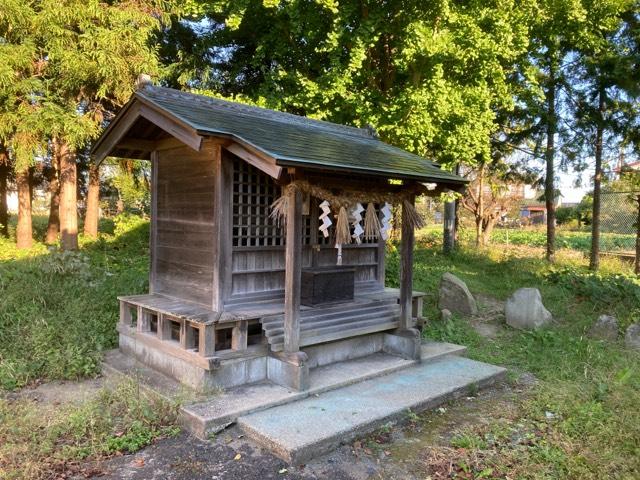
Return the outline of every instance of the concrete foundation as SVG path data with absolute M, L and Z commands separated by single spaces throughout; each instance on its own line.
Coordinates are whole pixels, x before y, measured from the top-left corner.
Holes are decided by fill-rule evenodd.
M 413 360 L 420 360 L 421 356 L 421 341 L 419 331 L 415 329 L 409 329 L 405 330 L 397 331 L 392 334 L 384 334 L 383 351 L 387 353 L 400 356 L 403 358 Z
M 295 354 L 277 353 L 272 353 L 267 359 L 267 378 L 272 382 L 295 391 L 304 391 L 309 389 L 309 366 L 307 362 L 307 355 L 303 352 L 299 352 Z
M 248 352 L 246 357 L 222 359 L 215 363 L 215 367 L 205 368 L 207 362 L 203 360 L 204 366 L 197 365 L 187 359 L 173 354 L 165 348 L 158 348 L 138 335 L 143 335 L 130 328 L 120 329 L 119 345 L 121 351 L 142 363 L 196 390 L 205 390 L 218 387 L 229 388 L 256 383 L 267 380 L 296 391 L 301 391 L 309 388 L 309 369 L 315 368 L 369 356 L 382 351 L 408 359 L 420 359 L 420 340 L 417 338 L 378 333 L 306 347 L 293 356 L 280 353 L 267 354 L 266 350 L 262 353 L 252 354 Z
M 383 351 L 384 336 L 383 332 L 374 334 L 361 336 L 339 341 L 306 347 L 302 349 L 307 355 L 309 368 L 314 368 L 338 362 L 356 359 L 377 353 Z
M 141 341 L 137 341 L 136 337 L 121 333 L 119 337 L 119 347 L 124 354 L 129 355 L 144 364 L 196 390 L 206 390 L 217 387 L 228 388 L 267 380 L 267 359 L 266 355 L 221 360 L 217 368 L 210 370 L 198 366 L 188 361 L 151 346 Z

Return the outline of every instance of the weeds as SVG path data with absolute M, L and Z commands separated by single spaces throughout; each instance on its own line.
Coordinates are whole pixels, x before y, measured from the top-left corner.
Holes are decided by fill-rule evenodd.
M 120 236 L 104 235 L 96 242 L 83 242 L 82 252 L 63 252 L 37 244 L 30 252 L 17 251 L 12 242 L 0 238 L 0 389 L 16 389 L 37 379 L 75 379 L 93 375 L 98 371 L 101 351 L 116 346 L 117 296 L 122 294 L 143 293 L 147 288 L 148 256 L 148 229 L 146 224 L 138 222 L 133 229 L 120 232 Z
M 160 438 L 174 435 L 179 431 L 175 424 L 178 406 L 167 402 L 139 387 L 133 380 L 124 380 L 113 388 L 104 388 L 93 398 L 79 405 L 49 406 L 25 399 L 19 399 L 14 401 L 0 400 L 0 478 L 19 479 L 63 478 L 64 472 L 73 472 L 81 460 L 98 458 L 118 453 L 134 452 Z

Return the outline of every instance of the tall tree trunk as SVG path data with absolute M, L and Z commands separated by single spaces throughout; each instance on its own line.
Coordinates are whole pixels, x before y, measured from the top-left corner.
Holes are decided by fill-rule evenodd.
M 99 200 L 100 179 L 99 172 L 99 167 L 96 163 L 91 163 L 89 171 L 89 179 L 86 203 L 86 212 L 84 224 L 84 234 L 91 238 L 96 238 L 98 233 Z
M 548 87 L 546 92 L 547 110 L 546 152 L 545 153 L 546 168 L 545 189 L 545 199 L 547 215 L 547 234 L 546 257 L 549 262 L 555 262 L 555 239 L 556 235 L 555 226 L 556 215 L 555 200 L 555 170 L 554 166 L 555 152 L 556 116 L 556 83 L 555 58 L 555 52 L 549 52 L 550 57 Z
M 484 187 L 484 173 L 485 167 L 483 163 L 480 167 L 478 174 L 478 196 L 477 200 L 476 223 L 476 247 L 480 247 L 483 246 L 483 231 L 484 209 L 484 197 L 483 193 Z
M 635 262 L 635 273 L 640 276 L 640 195 L 636 196 L 637 205 L 638 205 L 636 221 L 636 241 Z
M 59 162 L 59 157 L 57 144 L 54 140 L 53 145 L 53 150 L 51 163 L 52 165 L 52 173 L 49 181 L 50 203 L 50 209 L 46 234 L 44 243 L 51 244 L 55 243 L 58 239 L 60 231 L 60 218 L 59 214 L 60 206 L 60 192 L 59 173 L 60 169 Z
M 482 242 L 482 246 L 486 246 L 489 245 L 491 239 L 491 235 L 499 217 L 490 217 L 483 223 Z
M 592 224 L 592 237 L 590 259 L 590 269 L 594 270 L 598 270 L 599 266 L 600 242 L 601 185 L 603 173 L 602 168 L 604 122 L 605 98 L 606 92 L 602 85 L 599 90 L 598 99 L 598 112 L 595 148 L 595 169 L 593 199 Z
M 60 217 L 61 239 L 61 246 L 63 250 L 76 250 L 78 247 L 78 229 L 77 206 L 77 184 L 76 186 L 77 169 L 74 152 L 66 142 L 63 141 L 59 143 L 60 173 Z
M 8 180 L 10 169 L 8 156 L 4 147 L 0 144 L 0 236 L 9 237 L 8 224 L 9 217 L 8 212 L 8 203 L 7 199 L 8 191 Z
M 453 253 L 456 247 L 455 236 L 456 208 L 455 202 L 444 202 L 443 229 L 443 254 L 449 254 Z
M 30 176 L 28 167 L 16 173 L 16 181 L 18 193 L 18 220 L 16 234 L 16 238 L 17 248 L 22 249 L 29 248 L 33 245 L 32 224 L 31 199 L 31 191 L 29 178 Z

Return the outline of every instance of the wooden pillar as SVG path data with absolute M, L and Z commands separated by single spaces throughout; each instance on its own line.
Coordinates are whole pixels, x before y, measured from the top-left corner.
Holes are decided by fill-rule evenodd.
M 120 301 L 120 323 L 125 326 L 130 327 L 132 322 L 130 307 L 125 301 L 121 300 Z
M 199 329 L 199 355 L 205 357 L 212 356 L 215 352 L 215 325 L 202 325 Z
M 232 349 L 237 351 L 242 350 L 246 350 L 248 341 L 248 320 L 239 320 L 233 328 L 232 333 Z
M 300 305 L 302 250 L 301 240 L 302 226 L 302 194 L 294 189 L 287 192 L 288 204 L 286 230 L 285 293 L 284 330 L 284 353 L 294 353 L 299 351 L 300 335 Z
M 377 257 L 377 263 L 376 280 L 384 289 L 385 285 L 385 276 L 386 268 L 385 264 L 386 248 L 386 240 L 383 239 L 381 235 L 378 236 Z M 379 219 L 381 222 L 381 215 L 379 215 Z
M 229 159 L 223 157 L 221 145 L 214 145 L 214 168 L 215 172 L 214 203 L 215 207 L 213 220 L 214 230 L 214 241 L 213 276 L 212 283 L 213 289 L 212 310 L 219 312 L 223 311 L 225 301 L 231 293 L 232 275 L 232 224 L 233 166 Z
M 164 341 L 171 339 L 171 329 L 170 320 L 166 318 L 164 314 L 158 312 L 158 316 L 157 339 Z
M 156 289 L 157 269 L 157 256 L 156 252 L 157 240 L 157 207 L 159 190 L 158 181 L 159 155 L 158 151 L 153 151 L 150 156 L 151 166 L 150 217 L 150 227 L 149 244 L 150 258 L 149 281 L 149 293 L 153 293 Z
M 412 283 L 413 267 L 414 233 L 414 229 L 409 220 L 410 216 L 403 204 L 402 210 L 401 251 L 400 280 L 400 323 L 399 328 L 402 330 L 412 328 L 412 297 L 413 287 Z M 413 197 L 410 201 L 412 205 L 416 202 Z
M 149 312 L 145 312 L 141 306 L 137 306 L 137 332 L 150 332 L 150 316 Z

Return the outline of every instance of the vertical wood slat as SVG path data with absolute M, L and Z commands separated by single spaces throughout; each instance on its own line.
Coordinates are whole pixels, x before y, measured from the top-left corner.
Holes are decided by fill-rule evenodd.
M 158 319 L 157 338 L 160 340 L 167 340 L 171 339 L 171 328 L 170 321 L 166 318 L 164 314 L 158 312 Z
M 193 349 L 196 345 L 195 338 L 196 333 L 198 333 L 198 330 L 191 325 L 192 324 L 187 323 L 186 332 L 186 336 L 185 340 L 186 346 L 185 348 L 189 349 Z
M 144 310 L 141 306 L 137 306 L 137 332 L 150 332 L 150 314 Z
M 213 277 L 212 281 L 213 287 L 213 293 L 212 310 L 222 312 L 225 299 L 229 296 L 232 283 L 232 201 L 232 192 L 233 174 L 231 161 L 222 155 L 222 149 L 219 145 L 214 148 L 215 159 L 214 163 L 215 175 L 214 224 L 214 240 Z
M 131 313 L 129 304 L 124 301 L 120 300 L 120 322 L 122 325 L 131 326 Z
M 212 356 L 215 352 L 215 325 L 202 325 L 199 329 L 199 350 L 198 352 L 200 356 L 207 357 Z
M 377 251 L 377 255 L 376 259 L 377 261 L 376 280 L 383 288 L 385 285 L 386 276 L 385 269 L 386 241 L 380 235 L 378 241 Z
M 180 321 L 180 328 L 179 341 L 181 348 L 186 349 L 188 348 L 187 335 L 188 326 L 188 322 L 186 320 L 182 319 Z
M 232 331 L 232 344 L 231 348 L 236 351 L 243 350 L 247 350 L 248 332 L 248 320 L 241 320 L 237 322 Z
M 151 198 L 150 215 L 151 221 L 149 241 L 150 255 L 149 288 L 149 292 L 150 294 L 154 293 L 157 276 L 157 255 L 156 251 L 157 245 L 157 224 L 158 182 L 158 151 L 153 151 L 150 156 L 151 164 L 151 186 L 150 190 Z
M 310 242 L 311 252 L 310 267 L 318 267 L 318 244 L 319 222 L 319 210 L 318 201 L 314 197 L 310 197 Z
M 412 284 L 413 266 L 413 253 L 415 238 L 414 233 L 414 229 L 409 220 L 410 216 L 403 204 L 402 208 L 401 251 L 400 280 L 400 329 L 405 329 L 412 328 L 412 294 L 413 288 Z M 409 201 L 413 205 L 416 199 L 412 197 Z
M 284 352 L 289 353 L 299 352 L 300 330 L 300 305 L 302 249 L 301 241 L 302 213 L 302 194 L 298 191 L 292 188 L 289 192 L 286 231 L 286 255 L 284 323 Z

